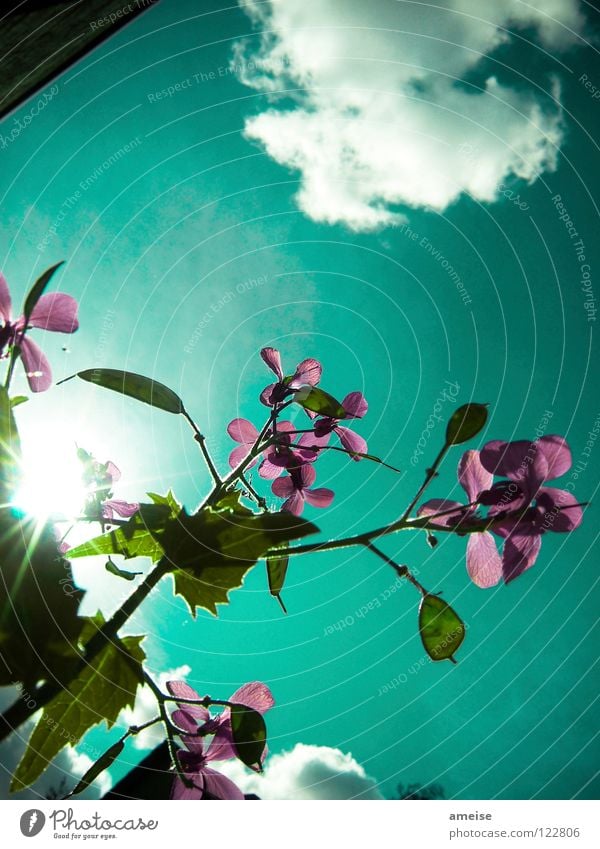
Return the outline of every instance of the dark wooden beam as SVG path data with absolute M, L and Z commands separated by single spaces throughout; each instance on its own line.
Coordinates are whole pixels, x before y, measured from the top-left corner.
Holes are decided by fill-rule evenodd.
M 68 2 L 53 2 L 49 0 L 13 0 L 8 4 L 0 6 L 0 119 L 48 84 L 57 76 L 125 25 L 156 4 L 159 0 L 72 0 Z

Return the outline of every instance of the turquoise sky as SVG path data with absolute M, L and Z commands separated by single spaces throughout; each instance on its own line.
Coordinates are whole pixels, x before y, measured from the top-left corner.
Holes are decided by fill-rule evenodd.
M 432 202 L 403 203 L 401 193 L 380 204 L 405 218 L 370 230 L 312 218 L 298 200 L 300 174 L 243 134 L 246 120 L 272 109 L 296 109 L 294 96 L 277 100 L 243 83 L 229 67 L 234 45 L 247 36 L 247 51 L 259 49 L 251 21 L 241 9 L 205 2 L 200 16 L 191 0 L 163 0 L 57 80 L 58 94 L 0 155 L 1 265 L 17 300 L 45 267 L 66 258 L 55 285 L 79 298 L 81 330 L 69 339 L 50 335 L 43 341 L 57 379 L 84 367 L 109 366 L 145 373 L 175 388 L 204 432 L 219 468 L 225 471 L 232 444 L 224 429 L 239 414 L 263 422 L 258 396 L 269 376 L 257 352 L 266 344 L 281 349 L 288 372 L 306 355 L 324 363 L 323 387 L 338 397 L 360 389 L 369 401 L 369 414 L 357 427 L 372 451 L 403 470 L 401 475 L 365 462 L 355 464 L 332 452 L 319 462 L 318 482 L 337 491 L 329 511 L 306 510 L 327 537 L 367 530 L 399 516 L 444 440 L 442 423 L 427 432 L 427 422 L 444 390 L 458 384 L 458 402 L 490 402 L 490 422 L 475 447 L 492 438 L 535 438 L 537 428 L 566 435 L 580 469 L 574 493 L 590 502 L 583 527 L 572 535 L 547 534 L 536 566 L 510 585 L 483 591 L 468 582 L 464 540 L 447 538 L 431 551 L 422 536 L 395 536 L 380 542 L 386 553 L 413 568 L 428 589 L 443 592 L 468 624 L 458 664 L 425 662 L 416 624 L 418 597 L 411 585 L 394 587 L 394 573 L 382 562 L 358 550 L 296 558 L 291 564 L 286 592 L 287 618 L 269 596 L 261 563 L 215 619 L 202 611 L 194 621 L 166 579 L 129 628 L 149 630 L 146 648 L 153 671 L 190 665 L 189 682 L 216 697 L 226 697 L 242 682 L 259 678 L 271 686 L 278 704 L 269 721 L 270 750 L 278 753 L 300 741 L 349 751 L 390 797 L 399 783 L 443 784 L 447 798 L 595 798 L 599 750 L 596 738 L 597 484 L 600 448 L 585 446 L 599 421 L 597 328 L 581 280 L 588 265 L 592 290 L 598 291 L 598 154 L 600 65 L 595 48 L 580 41 L 559 50 L 543 44 L 534 23 L 480 59 L 461 84 L 480 86 L 490 75 L 545 106 L 559 80 L 564 123 L 555 165 L 530 182 L 508 172 L 496 180 L 496 200 L 464 194 L 441 210 Z M 73 381 L 33 399 L 18 411 L 26 446 L 39 442 L 41 422 L 123 469 L 118 495 L 139 500 L 147 490 L 173 491 L 191 509 L 210 483 L 185 422 Z M 84 610 L 114 609 L 131 587 L 102 572 L 102 562 L 79 561 L 75 575 L 90 591 Z M 430 489 L 431 497 L 463 497 L 456 482 L 457 448 Z M 462 149 L 471 169 L 486 165 L 486 146 Z M 0 124 L 5 136 L 27 104 Z M 439 405 L 447 418 L 456 406 L 446 395 Z M 424 431 L 428 442 L 422 457 L 414 454 Z M 567 209 L 579 239 L 559 216 Z M 582 240 L 585 263 L 577 259 L 577 239 Z M 373 28 L 385 6 L 375 3 Z M 430 169 L 445 169 L 442 157 Z

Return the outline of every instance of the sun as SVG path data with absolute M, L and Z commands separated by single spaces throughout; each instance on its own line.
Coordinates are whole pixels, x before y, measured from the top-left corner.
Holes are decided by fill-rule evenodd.
M 21 480 L 12 502 L 15 507 L 39 521 L 66 519 L 75 519 L 83 513 L 87 490 L 82 477 L 83 468 L 77 457 L 77 447 L 71 438 L 57 428 L 53 432 L 44 431 L 44 442 L 34 441 L 24 446 L 21 468 Z

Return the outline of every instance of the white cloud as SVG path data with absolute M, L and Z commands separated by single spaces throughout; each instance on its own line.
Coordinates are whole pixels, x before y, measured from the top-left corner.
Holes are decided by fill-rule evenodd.
M 125 708 L 120 714 L 117 721 L 118 726 L 127 728 L 133 725 L 141 725 L 155 717 L 158 713 L 156 699 L 148 685 L 138 688 L 133 709 Z M 160 722 L 133 736 L 133 744 L 135 748 L 146 750 L 152 749 L 165 739 L 164 726 Z M 153 678 L 162 691 L 166 693 L 166 682 L 170 680 L 183 680 L 192 670 L 187 664 L 181 666 L 161 673 Z
M 526 4 L 518 0 L 482 3 L 478 0 L 448 0 L 437 5 L 357 0 L 238 0 L 258 29 L 257 35 L 236 45 L 233 62 L 242 81 L 275 99 L 282 89 L 291 91 L 283 108 L 269 108 L 246 121 L 246 137 L 260 143 L 275 161 L 301 173 L 301 185 L 296 199 L 301 209 L 312 219 L 329 223 L 341 222 L 355 230 L 370 230 L 405 220 L 396 205 L 443 210 L 464 192 L 481 201 L 494 201 L 500 183 L 510 175 L 532 182 L 542 171 L 555 169 L 563 133 L 558 81 L 554 80 L 551 97 L 543 95 L 529 82 L 515 90 L 490 75 L 480 89 L 458 84 L 494 49 L 514 38 L 508 27 L 534 27 L 541 47 L 553 53 L 572 46 L 585 25 L 576 0 L 541 0 Z
M 269 756 L 266 762 L 263 775 L 258 775 L 245 769 L 238 760 L 215 764 L 218 769 L 229 777 L 246 793 L 253 793 L 265 800 L 368 799 L 382 799 L 375 780 L 366 774 L 365 770 L 352 756 L 335 748 L 298 743 L 291 751 Z

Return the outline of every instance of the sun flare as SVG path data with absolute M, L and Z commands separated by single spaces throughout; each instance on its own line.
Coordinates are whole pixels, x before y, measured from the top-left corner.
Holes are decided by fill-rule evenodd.
M 23 453 L 21 465 L 21 481 L 13 500 L 13 505 L 38 520 L 76 518 L 82 514 L 87 491 L 82 476 L 82 466 L 77 457 L 77 445 L 63 433 L 47 433 L 44 443 L 36 443 L 29 445 Z

